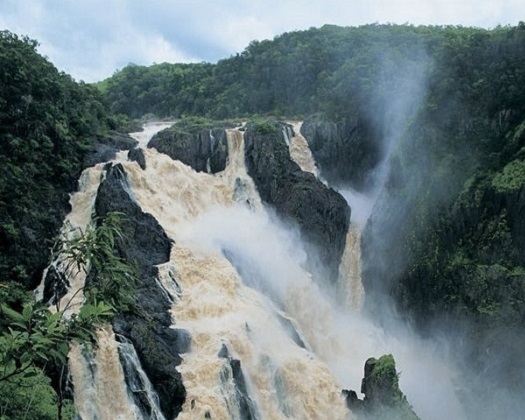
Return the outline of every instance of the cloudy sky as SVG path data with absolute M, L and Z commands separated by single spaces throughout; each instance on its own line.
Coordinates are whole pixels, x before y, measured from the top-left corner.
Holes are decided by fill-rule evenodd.
M 500 25 L 517 25 L 520 20 L 525 20 L 525 0 L 265 0 L 0 0 L 0 27 L 21 35 L 27 35 L 41 43 L 39 51 L 46 56 L 60 69 L 72 75 L 75 79 L 90 82 L 102 80 L 129 63 L 149 65 L 153 63 L 215 61 L 241 51 L 253 40 L 270 39 L 285 32 L 321 26 L 328 23 L 344 26 L 357 26 L 368 23 L 401 23 L 441 25 L 445 24 L 491 28 Z

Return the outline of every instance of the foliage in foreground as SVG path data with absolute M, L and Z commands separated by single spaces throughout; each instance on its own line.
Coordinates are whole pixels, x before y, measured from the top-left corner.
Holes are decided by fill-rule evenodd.
M 5 329 L 0 336 L 0 390 L 17 389 L 8 401 L 0 398 L 0 413 L 10 418 L 23 418 L 20 414 L 22 410 L 42 410 L 35 418 L 54 418 L 62 416 L 63 401 L 62 394 L 63 374 L 65 369 L 70 345 L 75 343 L 96 345 L 96 329 L 111 318 L 115 312 L 124 312 L 130 310 L 134 300 L 135 275 L 132 269 L 113 253 L 115 242 L 120 235 L 118 215 L 111 213 L 95 228 L 75 231 L 73 236 L 64 235 L 57 241 L 56 254 L 65 261 L 63 265 L 66 273 L 83 272 L 87 274 L 91 269 L 96 269 L 96 278 L 74 293 L 83 293 L 86 301 L 77 313 L 70 313 L 70 300 L 65 303 L 62 309 L 58 301 L 53 311 L 42 303 L 32 301 L 25 303 L 21 312 L 12 308 L 6 300 L 0 302 L 0 321 Z M 58 394 L 55 394 L 43 372 L 52 372 L 59 375 L 58 386 Z M 31 402 L 24 389 L 34 386 L 39 394 L 39 403 L 32 407 L 27 407 Z M 48 413 L 58 411 L 54 416 Z

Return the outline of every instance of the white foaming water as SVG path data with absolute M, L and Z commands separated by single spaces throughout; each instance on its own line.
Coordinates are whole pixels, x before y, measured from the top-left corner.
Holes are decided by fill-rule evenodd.
M 73 380 L 75 405 L 82 419 L 117 419 L 122 420 L 143 418 L 129 397 L 124 377 L 124 373 L 119 359 L 117 342 L 109 325 L 97 332 L 97 340 L 98 346 L 95 350 L 87 349 L 79 345 L 72 345 L 69 355 L 70 363 L 70 372 Z
M 406 334 L 396 336 L 386 334 L 352 309 L 339 306 L 330 301 L 302 267 L 305 257 L 296 232 L 290 232 L 265 212 L 255 187 L 244 166 L 244 145 L 241 131 L 231 130 L 228 134 L 229 161 L 225 170 L 217 174 L 197 173 L 187 166 L 151 149 L 144 150 L 147 170 L 142 170 L 136 162 L 123 161 L 133 195 L 144 211 L 152 214 L 175 242 L 168 262 L 160 266 L 160 282 L 173 301 L 172 314 L 177 327 L 188 329 L 192 337 L 191 350 L 184 355 L 180 370 L 188 395 L 179 418 L 239 418 L 240 414 L 228 360 L 217 356 L 224 344 L 232 357 L 240 360 L 249 397 L 261 419 L 351 418 L 340 393 L 343 388 L 359 390 L 365 359 L 392 352 L 400 372 L 401 388 L 422 418 L 460 418 L 458 404 L 452 392 L 450 369 L 421 342 Z M 118 357 L 117 345 L 111 332 L 107 330 L 101 338 L 108 350 L 95 355 L 97 370 L 102 377 L 94 378 L 82 357 L 73 351 L 71 365 L 78 404 L 83 407 L 85 418 L 135 418 L 137 411 L 126 392 Z M 355 278 L 359 279 L 358 258 L 359 236 L 347 236 L 348 270 L 354 279 L 345 281 L 356 286 Z M 348 306 L 358 309 L 360 298 L 357 303 Z M 149 141 L 144 135 L 142 146 Z
M 177 326 L 188 330 L 192 337 L 191 351 L 184 355 L 180 369 L 187 392 L 187 399 L 179 418 L 203 417 L 208 413 L 213 418 L 235 418 L 238 409 L 232 401 L 232 383 L 224 381 L 224 373 L 228 368 L 226 359 L 217 357 L 222 345 L 226 345 L 231 356 L 240 360 L 250 398 L 261 418 L 323 418 L 344 419 L 349 414 L 342 399 L 339 386 L 325 364 L 312 352 L 295 344 L 290 321 L 283 327 L 283 315 L 277 305 L 256 287 L 247 287 L 253 280 L 252 276 L 240 279 L 239 273 L 223 254 L 223 250 L 229 254 L 235 265 L 236 249 L 230 248 L 228 233 L 235 232 L 242 240 L 234 244 L 243 248 L 251 242 L 259 241 L 264 245 L 269 240 L 266 236 L 256 237 L 254 233 L 276 234 L 264 211 L 254 185 L 245 168 L 243 134 L 239 131 L 231 129 L 228 133 L 229 161 L 225 170 L 215 175 L 197 173 L 185 165 L 153 150 L 145 151 L 147 164 L 145 172 L 132 162 L 124 163 L 134 196 L 144 210 L 151 213 L 175 241 L 169 263 L 164 264 L 160 281 L 171 295 L 174 302 L 172 314 Z M 181 289 L 170 288 L 169 273 L 170 269 Z M 198 230 L 198 226 L 205 226 L 209 222 L 216 227 L 212 231 Z M 296 277 L 305 275 L 314 286 L 308 275 L 297 266 Z M 225 232 L 225 243 L 209 241 L 221 236 Z M 251 228 L 251 223 L 259 223 L 264 232 Z M 263 264 L 273 265 L 276 261 L 258 260 Z M 280 246 L 278 239 L 272 241 L 270 246 Z M 278 275 L 283 272 L 275 267 L 274 274 Z M 277 238 L 286 238 L 277 231 Z M 290 292 L 296 293 L 293 288 L 287 287 Z M 219 219 L 212 218 L 216 211 Z
M 302 121 L 294 121 L 289 123 L 291 123 L 295 134 L 288 142 L 291 159 L 297 163 L 303 171 L 312 173 L 318 178 L 319 176 L 318 169 L 307 142 L 305 138 L 301 134 L 300 130 L 302 125 Z
M 165 122 L 153 122 L 147 123 L 143 125 L 143 131 L 130 133 L 131 138 L 132 137 L 139 142 L 137 146 L 145 150 L 149 141 L 156 133 L 175 124 L 175 121 L 167 121 Z

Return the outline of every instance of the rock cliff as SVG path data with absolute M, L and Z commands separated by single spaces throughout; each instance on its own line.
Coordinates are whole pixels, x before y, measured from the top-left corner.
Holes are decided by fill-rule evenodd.
M 103 217 L 110 212 L 118 212 L 123 213 L 121 227 L 122 237 L 116 244 L 115 252 L 128 263 L 137 267 L 139 282 L 136 293 L 136 308 L 128 312 L 118 314 L 114 320 L 113 325 L 115 332 L 129 340 L 135 348 L 143 368 L 159 397 L 160 406 L 166 418 L 172 419 L 180 412 L 186 394 L 180 374 L 175 368 L 182 362 L 179 353 L 187 350 L 189 337 L 185 331 L 170 328 L 172 321 L 169 312 L 171 304 L 156 280 L 158 272 L 155 266 L 168 261 L 172 243 L 154 217 L 142 211 L 140 207 L 130 195 L 130 191 L 122 165 L 108 164 L 106 168 L 107 174 L 98 191 L 95 207 L 97 216 Z M 136 402 L 147 417 L 151 410 L 137 394 Z M 92 281 L 97 281 L 95 272 Z
M 345 184 L 351 186 L 355 189 L 362 191 L 371 186 L 369 175 L 381 159 L 380 138 L 371 125 L 363 119 L 353 118 L 336 122 L 308 120 L 302 124 L 301 133 L 306 139 L 322 176 L 333 185 Z
M 152 147 L 156 149 L 160 152 L 168 155 L 175 160 L 179 160 L 192 167 L 196 171 L 212 173 L 220 172 L 225 169 L 228 155 L 228 150 L 226 133 L 224 129 L 206 129 L 193 132 L 181 131 L 176 125 L 172 128 L 164 130 L 156 134 L 149 142 L 148 147 Z
M 248 173 L 254 180 L 262 200 L 274 208 L 281 217 L 297 225 L 307 245 L 310 268 L 313 272 L 326 277 L 334 285 L 338 278 L 338 269 L 344 247 L 350 219 L 350 209 L 343 197 L 338 193 L 323 184 L 310 173 L 302 171 L 298 165 L 290 159 L 288 148 L 283 137 L 281 125 L 275 122 L 273 126 L 260 127 L 255 124 L 248 124 L 245 135 L 245 154 Z

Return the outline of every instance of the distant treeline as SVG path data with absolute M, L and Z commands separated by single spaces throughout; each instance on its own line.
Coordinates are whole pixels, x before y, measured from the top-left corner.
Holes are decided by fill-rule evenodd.
M 489 114 L 499 111 L 505 106 L 525 103 L 525 75 L 522 70 L 525 62 L 525 24 L 515 27 L 499 27 L 492 30 L 451 26 L 371 25 L 357 27 L 340 27 L 328 25 L 303 31 L 286 33 L 272 40 L 254 41 L 241 53 L 213 64 L 208 63 L 188 64 L 156 64 L 148 67 L 130 64 L 99 84 L 114 112 L 137 118 L 150 112 L 160 117 L 167 116 L 199 115 L 215 118 L 235 117 L 252 114 L 300 116 L 321 112 L 332 117 L 345 117 L 353 110 L 366 108 L 372 112 L 383 104 L 384 98 L 396 89 L 395 84 L 400 72 L 424 72 L 428 77 L 428 105 L 440 107 L 444 103 L 464 102 L 470 104 L 483 105 Z

